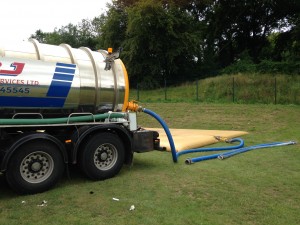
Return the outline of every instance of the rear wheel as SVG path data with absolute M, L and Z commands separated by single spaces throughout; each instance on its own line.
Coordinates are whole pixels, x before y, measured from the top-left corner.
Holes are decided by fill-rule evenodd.
M 125 153 L 123 143 L 120 138 L 116 135 L 111 133 L 97 133 L 92 136 L 83 147 L 81 153 L 80 161 L 81 167 L 85 174 L 90 178 L 94 180 L 101 180 L 110 178 L 118 174 L 121 169 L 124 162 Z
M 6 174 L 6 178 L 10 187 L 19 193 L 24 194 L 30 194 L 42 192 L 47 190 L 54 186 L 62 175 L 64 170 L 64 164 L 62 156 L 58 148 L 53 144 L 46 141 L 38 141 L 34 142 L 25 144 L 18 149 L 13 155 L 9 161 Z

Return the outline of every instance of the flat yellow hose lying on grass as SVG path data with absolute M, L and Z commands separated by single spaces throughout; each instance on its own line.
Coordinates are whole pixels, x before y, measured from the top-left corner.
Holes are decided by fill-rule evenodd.
M 178 152 L 186 149 L 190 149 L 197 148 L 213 144 L 219 142 L 214 136 L 219 136 L 223 138 L 228 138 L 228 139 L 237 137 L 248 134 L 248 132 L 242 131 L 215 130 L 207 130 L 187 129 L 169 129 L 176 144 L 176 151 Z M 145 129 L 154 130 L 159 133 L 160 142 L 160 146 L 166 148 L 167 151 L 171 151 L 169 142 L 166 134 L 163 128 L 147 128 Z

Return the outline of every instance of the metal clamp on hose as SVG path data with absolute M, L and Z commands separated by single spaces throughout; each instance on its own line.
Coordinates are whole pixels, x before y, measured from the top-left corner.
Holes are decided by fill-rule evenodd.
M 187 158 L 185 161 L 185 164 L 189 165 L 193 163 L 191 158 Z
M 230 141 L 233 139 L 229 139 L 225 137 L 218 136 L 214 136 L 214 137 L 216 140 L 228 143 L 232 143 Z

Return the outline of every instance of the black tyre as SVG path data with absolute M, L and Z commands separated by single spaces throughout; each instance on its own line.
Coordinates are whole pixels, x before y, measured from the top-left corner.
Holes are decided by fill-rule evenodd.
M 102 180 L 110 178 L 118 174 L 122 167 L 124 162 L 125 153 L 123 143 L 120 138 L 116 135 L 111 133 L 97 133 L 92 136 L 83 147 L 81 152 L 80 161 L 81 168 L 86 175 L 90 178 L 94 180 Z
M 32 194 L 46 191 L 56 184 L 60 178 L 63 174 L 64 170 L 64 162 L 61 154 L 58 148 L 53 144 L 49 142 L 45 141 L 38 141 L 34 142 L 25 144 L 18 149 L 13 155 L 9 161 L 6 174 L 6 178 L 8 183 L 12 189 L 19 193 L 24 194 Z

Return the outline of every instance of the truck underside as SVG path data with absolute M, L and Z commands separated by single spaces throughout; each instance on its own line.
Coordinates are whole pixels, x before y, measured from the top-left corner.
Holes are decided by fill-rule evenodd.
M 106 119 L 101 121 L 68 123 L 60 124 L 18 125 L 0 125 L 0 170 L 6 177 L 8 183 L 12 189 L 21 194 L 31 194 L 45 191 L 55 185 L 64 173 L 65 169 L 68 164 L 77 164 L 88 178 L 95 180 L 101 180 L 110 178 L 116 175 L 121 169 L 124 163 L 128 164 L 132 163 L 133 152 L 145 152 L 159 149 L 158 133 L 154 131 L 145 130 L 136 126 L 135 119 L 129 120 L 128 113 L 124 113 L 124 119 Z

